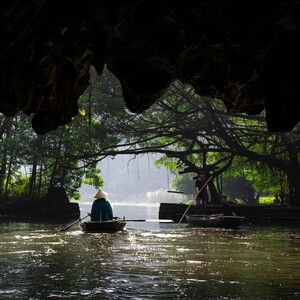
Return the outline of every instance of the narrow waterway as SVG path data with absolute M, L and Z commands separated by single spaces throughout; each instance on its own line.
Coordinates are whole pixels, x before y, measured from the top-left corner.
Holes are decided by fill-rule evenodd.
M 78 224 L 64 232 L 58 230 L 63 224 L 12 223 L 0 222 L 0 299 L 183 299 L 300 299 L 300 227 L 263 226 L 259 227 L 243 226 L 237 230 L 190 228 L 185 224 L 160 223 L 156 221 L 158 207 L 115 207 L 114 210 L 121 216 L 141 218 L 149 220 L 144 222 L 127 222 L 126 231 L 114 234 L 86 233 L 82 232 Z

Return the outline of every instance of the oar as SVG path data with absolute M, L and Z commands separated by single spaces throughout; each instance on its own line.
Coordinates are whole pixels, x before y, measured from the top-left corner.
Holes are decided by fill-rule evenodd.
M 147 220 L 143 219 L 124 219 L 124 221 L 131 222 L 144 222 Z
M 189 209 L 193 202 L 197 196 L 207 184 L 209 182 L 212 177 L 211 175 L 210 177 L 204 184 L 196 195 L 192 200 L 190 204 L 182 216 L 178 223 L 179 224 L 180 224 L 185 215 Z
M 169 190 L 166 192 L 170 193 L 174 193 L 183 194 L 185 193 L 181 191 L 177 191 Z
M 143 219 L 124 219 L 124 221 L 131 222 L 153 222 L 168 223 L 173 223 L 174 221 L 170 219 L 149 219 L 147 220 Z
M 166 223 L 174 223 L 174 221 L 170 219 L 150 219 L 145 221 L 149 222 L 153 222 Z
M 89 215 L 88 213 L 85 217 L 81 218 L 78 218 L 80 219 L 76 221 L 63 228 L 60 229 L 60 231 L 65 231 L 72 227 L 74 225 L 78 223 L 82 220 L 88 217 Z

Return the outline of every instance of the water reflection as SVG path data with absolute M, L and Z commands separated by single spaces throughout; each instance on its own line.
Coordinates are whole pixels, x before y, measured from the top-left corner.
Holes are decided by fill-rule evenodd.
M 147 228 L 143 224 L 129 223 L 125 231 L 113 234 L 83 233 L 77 226 L 63 233 L 58 230 L 61 224 L 1 223 L 0 228 L 1 239 L 0 244 L 0 299 L 44 299 L 48 298 L 79 299 L 295 299 L 300 298 L 299 280 L 300 276 L 299 246 L 300 236 L 299 228 L 267 227 L 243 227 L 237 230 L 209 228 L 189 228 L 184 224 L 153 224 L 153 228 Z

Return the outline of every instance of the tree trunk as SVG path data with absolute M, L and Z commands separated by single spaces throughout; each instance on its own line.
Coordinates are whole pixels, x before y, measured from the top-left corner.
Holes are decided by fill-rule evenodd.
M 57 174 L 57 169 L 60 159 L 60 155 L 62 144 L 62 138 L 60 138 L 59 143 L 57 146 L 57 148 L 55 160 L 53 170 L 52 172 L 50 182 L 49 180 L 48 193 L 55 185 L 55 177 Z
M 15 151 L 11 151 L 11 153 L 8 165 L 8 169 L 6 178 L 6 182 L 4 192 L 4 197 L 8 196 L 7 195 L 8 187 L 10 180 L 12 167 L 13 163 L 12 164 L 13 160 L 13 152 Z
M 291 206 L 300 206 L 300 180 L 299 167 L 297 171 L 296 168 L 293 168 L 293 169 L 288 175 L 289 190 L 288 195 L 288 204 Z
M 36 156 L 33 161 L 32 168 L 31 176 L 30 177 L 29 190 L 28 194 L 29 198 L 33 195 L 33 192 L 35 188 L 36 179 L 37 171 L 37 161 Z
M 2 160 L 0 170 L 0 195 L 1 197 L 4 193 L 4 185 L 6 172 L 7 166 L 7 155 L 8 154 L 4 153 L 2 155 Z
M 42 154 L 41 153 L 41 147 L 43 139 L 44 138 L 38 135 L 36 139 L 35 144 L 36 152 L 35 150 L 33 154 L 32 165 L 32 171 L 30 179 L 29 190 L 29 197 L 31 197 L 34 193 L 36 197 L 37 192 L 36 189 L 37 175 L 37 171 L 39 158 Z

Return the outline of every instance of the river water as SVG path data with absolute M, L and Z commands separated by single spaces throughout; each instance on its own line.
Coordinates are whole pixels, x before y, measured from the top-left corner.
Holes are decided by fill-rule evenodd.
M 125 231 L 113 234 L 103 233 L 83 233 L 77 223 L 66 231 L 58 230 L 69 224 L 10 223 L 0 222 L 0 299 L 149 299 L 300 299 L 300 227 L 260 226 L 243 225 L 238 229 L 189 228 L 186 224 L 160 223 L 156 220 L 158 216 L 158 206 L 128 206 L 114 205 L 114 214 L 129 219 L 145 219 L 145 222 L 128 222 Z M 87 210 L 84 206 L 81 211 L 84 216 Z

